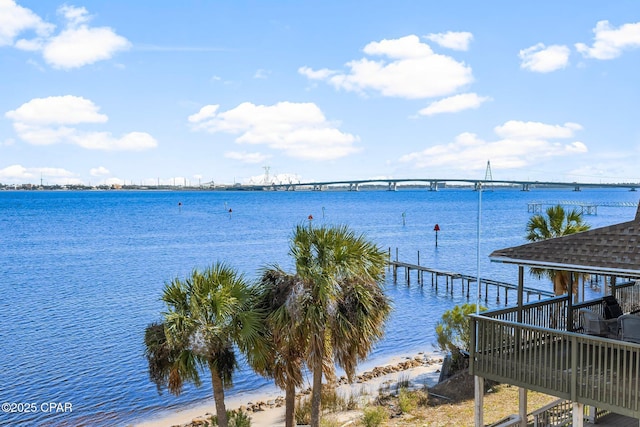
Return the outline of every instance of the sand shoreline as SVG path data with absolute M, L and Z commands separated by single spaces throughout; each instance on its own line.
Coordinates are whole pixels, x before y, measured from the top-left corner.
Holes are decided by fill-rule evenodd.
M 383 363 L 378 363 L 370 370 L 359 372 L 353 384 L 348 384 L 345 380 L 339 381 L 338 392 L 344 395 L 375 396 L 381 387 L 392 385 L 400 380 L 410 380 L 414 385 L 431 387 L 437 383 L 442 362 L 443 355 L 435 350 L 431 352 L 419 352 L 412 355 L 394 356 L 390 357 Z M 269 388 L 251 392 L 237 394 L 224 399 L 228 410 L 242 409 L 248 412 L 253 427 L 273 427 L 284 426 L 284 406 L 279 406 L 280 401 L 284 399 L 284 391 L 274 385 Z M 215 406 L 212 397 L 207 402 L 186 408 L 177 408 L 135 424 L 138 427 L 158 427 L 191 426 L 195 421 L 208 418 L 215 413 Z M 302 395 L 309 391 L 306 385 L 297 395 Z M 260 410 L 252 411 L 251 409 L 260 406 Z

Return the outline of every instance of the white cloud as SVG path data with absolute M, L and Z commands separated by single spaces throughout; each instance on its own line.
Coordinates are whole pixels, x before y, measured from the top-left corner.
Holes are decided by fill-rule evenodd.
M 423 58 L 434 54 L 429 45 L 420 42 L 419 38 L 415 34 L 397 39 L 384 39 L 378 42 L 371 42 L 364 47 L 363 52 L 369 55 L 387 56 L 394 59 Z
M 67 19 L 67 28 L 56 36 L 48 40 L 44 47 L 43 56 L 46 62 L 56 68 L 68 69 L 80 67 L 103 60 L 110 59 L 117 51 L 130 49 L 131 43 L 125 38 L 118 35 L 109 27 L 102 27 L 92 28 L 86 25 L 90 18 L 85 8 L 80 8 L 64 5 L 57 11 Z
M 141 151 L 157 147 L 157 142 L 152 136 L 147 133 L 141 132 L 131 132 L 119 137 L 114 137 L 110 132 L 76 132 L 69 137 L 69 141 L 81 147 L 93 150 L 116 151 Z
M 55 27 L 44 22 L 30 10 L 17 6 L 12 0 L 0 0 L 0 46 L 4 44 L 12 44 L 13 39 L 23 32 L 29 30 L 36 30 L 37 37 L 17 40 L 14 45 L 18 49 L 35 52 L 41 51 L 45 61 L 54 68 L 69 69 L 80 67 L 111 58 L 119 51 L 126 50 L 131 47 L 131 43 L 125 38 L 119 35 L 112 29 L 108 27 L 91 27 L 87 24 L 91 18 L 86 9 L 65 5 L 61 6 L 58 11 L 65 21 L 65 28 L 56 35 L 52 34 Z
M 0 0 L 0 46 L 12 45 L 16 37 L 21 33 L 25 31 L 34 31 L 39 36 L 46 37 L 54 30 L 55 26 L 45 22 L 38 16 L 30 10 L 18 5 L 12 0 Z
M 509 121 L 503 125 L 495 128 L 496 135 L 500 138 L 493 141 L 486 141 L 471 133 L 463 133 L 458 135 L 453 142 L 430 147 L 422 151 L 407 154 L 398 159 L 402 163 L 412 164 L 417 168 L 436 168 L 441 167 L 453 170 L 481 171 L 485 168 L 487 159 L 491 161 L 492 167 L 503 169 L 515 169 L 538 163 L 544 159 L 565 156 L 574 156 L 588 152 L 587 146 L 583 143 L 578 141 L 563 143 L 556 140 L 572 138 L 575 131 L 581 129 L 579 125 L 571 123 L 561 126 L 530 122 Z
M 524 69 L 535 72 L 546 73 L 558 70 L 566 67 L 569 62 L 570 48 L 560 45 L 545 46 L 542 42 L 537 44 L 519 52 L 519 57 L 522 61 L 520 66 Z
M 313 70 L 310 67 L 305 66 L 298 68 L 298 72 L 303 75 L 312 80 L 324 80 L 328 78 L 333 75 L 339 73 L 336 71 L 327 69 Z
M 84 26 L 80 28 L 64 31 L 52 39 L 44 48 L 43 55 L 46 62 L 56 68 L 68 69 L 80 67 L 103 60 L 110 59 L 118 50 L 125 50 L 130 47 L 130 43 L 124 38 L 115 34 L 110 28 L 89 28 Z
M 467 51 L 470 43 L 473 39 L 472 33 L 468 32 L 457 32 L 449 31 L 445 33 L 433 33 L 425 36 L 425 38 L 434 42 L 443 47 L 455 50 L 463 51 Z
M 613 59 L 621 55 L 623 51 L 640 47 L 640 22 L 624 24 L 618 28 L 612 27 L 608 21 L 604 20 L 598 22 L 593 30 L 595 35 L 592 48 L 583 43 L 576 43 L 575 47 L 584 57 L 604 60 Z
M 219 105 L 206 105 L 200 109 L 198 113 L 189 116 L 188 120 L 194 127 L 199 128 L 199 123 L 207 123 L 209 119 L 215 119 L 218 108 L 219 110 Z
M 232 151 L 224 154 L 224 157 L 234 160 L 237 160 L 244 163 L 253 164 L 262 163 L 273 156 L 263 154 L 258 152 L 249 153 L 245 152 L 240 152 Z
M 53 96 L 45 98 L 36 98 L 22 105 L 15 110 L 7 112 L 5 116 L 17 122 L 42 125 L 55 124 L 101 123 L 107 122 L 107 116 L 99 113 L 99 107 L 89 100 L 84 98 L 70 95 L 64 96 Z
M 479 96 L 475 93 L 466 93 L 462 94 L 456 95 L 433 102 L 425 108 L 420 110 L 418 114 L 428 116 L 443 113 L 454 113 L 469 109 L 477 109 L 483 103 L 492 99 L 489 97 L 483 97 Z
M 360 151 L 354 144 L 360 139 L 356 136 L 342 132 L 332 123 L 327 121 L 321 110 L 314 103 L 302 103 L 282 102 L 269 106 L 245 102 L 228 111 L 218 112 L 219 105 L 207 105 L 194 115 L 189 116 L 188 120 L 194 130 L 203 130 L 213 133 L 223 132 L 238 135 L 236 142 L 240 144 L 265 145 L 272 149 L 282 151 L 286 155 L 294 158 L 320 160 L 336 159 Z
M 70 6 L 65 4 L 59 7 L 58 12 L 61 15 L 67 20 L 67 25 L 70 27 L 77 27 L 81 25 L 89 22 L 91 18 L 88 13 L 87 9 L 83 7 L 78 7 Z
M 71 143 L 88 149 L 111 150 L 130 150 L 137 151 L 157 147 L 157 142 L 151 135 L 141 132 L 131 132 L 117 138 L 106 132 L 85 131 L 76 127 L 79 125 L 103 123 L 108 122 L 108 117 L 98 112 L 100 108 L 90 100 L 80 97 L 67 95 L 42 98 L 36 98 L 5 114 L 5 116 L 13 121 L 14 130 L 23 141 L 35 145 L 47 145 L 61 143 Z
M 16 164 L 0 169 L 0 181 L 15 183 L 39 183 L 41 178 L 48 184 L 79 184 L 80 180 L 71 172 L 61 168 L 44 167 L 40 168 L 29 168 Z
M 503 125 L 494 127 L 495 133 L 499 136 L 504 138 L 519 139 L 535 139 L 542 138 L 546 139 L 555 138 L 569 138 L 573 137 L 575 131 L 582 130 L 582 126 L 575 123 L 568 122 L 563 125 L 551 125 L 538 122 L 525 122 L 513 120 L 505 122 Z
M 97 168 L 91 168 L 89 172 L 91 176 L 96 177 L 107 176 L 111 174 L 111 172 L 106 168 L 102 166 L 101 166 Z
M 270 71 L 262 69 L 258 69 L 255 73 L 253 77 L 256 79 L 267 79 L 268 77 L 271 73 Z
M 316 80 L 324 80 L 338 89 L 360 93 L 371 91 L 378 92 L 384 96 L 416 99 L 450 95 L 473 81 L 471 68 L 451 57 L 434 53 L 429 45 L 421 42 L 417 36 L 411 35 L 402 38 L 372 42 L 365 46 L 364 53 L 371 56 L 382 56 L 388 59 L 374 60 L 366 58 L 351 61 L 346 64 L 350 71 L 344 73 L 336 72 L 325 69 L 315 71 L 306 66 L 299 68 L 299 73 Z

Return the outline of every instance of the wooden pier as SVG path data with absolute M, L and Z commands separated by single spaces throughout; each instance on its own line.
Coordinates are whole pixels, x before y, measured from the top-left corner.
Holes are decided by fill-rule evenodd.
M 416 264 L 389 260 L 389 265 L 392 270 L 394 283 L 398 282 L 398 269 L 404 270 L 404 276 L 408 286 L 411 282 L 411 272 L 415 270 L 418 284 L 424 286 L 425 273 L 431 276 L 431 285 L 438 293 L 438 288 L 441 284 L 439 278 L 444 276 L 444 285 L 447 293 L 454 295 L 456 280 L 459 280 L 460 292 L 468 299 L 476 295 L 476 292 L 471 293 L 472 284 L 477 285 L 478 278 L 474 276 L 431 268 Z M 504 297 L 504 305 L 508 305 L 509 291 L 513 291 L 515 295 L 518 289 L 518 285 L 485 278 L 480 278 L 480 298 L 483 298 L 487 304 L 489 300 L 490 289 L 495 289 L 496 301 L 497 305 L 501 303 L 501 293 Z M 553 292 L 538 289 L 529 287 L 524 287 L 524 295 L 526 295 L 526 302 L 530 301 L 531 296 L 537 297 L 538 301 L 539 300 L 556 296 Z M 477 287 L 473 286 L 473 292 L 477 291 Z

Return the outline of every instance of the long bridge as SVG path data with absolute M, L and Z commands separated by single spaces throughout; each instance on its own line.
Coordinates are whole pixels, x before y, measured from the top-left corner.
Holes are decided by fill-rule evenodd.
M 475 191 L 481 187 L 485 189 L 499 187 L 518 187 L 523 191 L 528 191 L 532 188 L 541 187 L 556 187 L 571 188 L 575 191 L 579 191 L 583 188 L 624 188 L 635 192 L 640 183 L 599 183 L 577 182 L 541 181 L 507 180 L 452 179 L 448 178 L 381 178 L 377 179 L 346 180 L 287 183 L 238 184 L 231 189 L 254 190 L 279 190 L 294 191 L 300 189 L 316 191 L 321 191 L 329 189 L 347 189 L 351 191 L 358 191 L 365 186 L 376 187 L 383 187 L 390 191 L 396 191 L 400 186 L 425 187 L 432 191 L 436 191 L 448 183 L 472 186 Z

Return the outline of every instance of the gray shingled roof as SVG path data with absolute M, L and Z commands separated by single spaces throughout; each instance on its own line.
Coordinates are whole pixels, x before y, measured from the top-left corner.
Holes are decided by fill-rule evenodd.
M 494 251 L 489 255 L 492 261 L 540 267 L 616 275 L 627 277 L 640 277 L 640 205 L 635 218 L 631 221 L 590 230 L 574 234 Z

